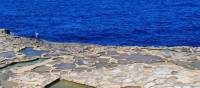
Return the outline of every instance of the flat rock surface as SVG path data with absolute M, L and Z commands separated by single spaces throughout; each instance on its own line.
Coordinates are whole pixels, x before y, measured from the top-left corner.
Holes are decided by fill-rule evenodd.
M 62 79 L 99 88 L 200 88 L 200 48 L 198 47 L 179 46 L 175 47 L 149 47 L 127 46 L 103 46 L 86 44 L 66 43 L 54 43 L 45 41 L 41 41 L 34 39 L 12 36 L 0 31 L 0 88 L 8 87 L 7 85 L 12 88 L 42 88 L 49 84 L 58 79 Z M 48 58 L 43 61 L 37 58 Z M 8 71 L 10 74 L 5 75 Z

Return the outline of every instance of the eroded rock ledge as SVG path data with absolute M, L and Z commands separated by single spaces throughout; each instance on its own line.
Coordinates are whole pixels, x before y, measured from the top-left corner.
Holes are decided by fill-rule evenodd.
M 190 47 L 186 46 L 176 47 L 149 47 L 127 46 L 122 47 L 118 46 L 105 46 L 84 44 L 66 43 L 56 43 L 44 41 L 40 41 L 35 39 L 13 36 L 9 35 L 9 31 L 4 30 L 0 30 L 0 88 L 42 88 L 54 81 L 58 79 L 62 79 L 71 81 L 99 88 L 200 88 L 200 47 Z

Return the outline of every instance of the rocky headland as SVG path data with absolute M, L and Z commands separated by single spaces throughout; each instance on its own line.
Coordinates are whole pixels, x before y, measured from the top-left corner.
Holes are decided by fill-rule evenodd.
M 42 88 L 46 87 L 52 83 L 56 80 L 65 80 L 82 84 L 97 88 L 200 88 L 200 48 L 198 47 L 179 46 L 175 47 L 149 47 L 127 46 L 105 46 L 85 44 L 67 43 L 63 43 L 47 42 L 47 41 L 10 35 L 8 30 L 2 29 L 0 32 L 0 88 Z

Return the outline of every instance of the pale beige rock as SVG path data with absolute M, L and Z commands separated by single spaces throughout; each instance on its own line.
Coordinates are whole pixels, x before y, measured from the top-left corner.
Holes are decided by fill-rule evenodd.
M 5 51 L 12 51 L 17 52 L 16 58 L 9 60 L 0 60 L 0 67 L 9 66 L 10 63 L 17 62 L 33 60 L 37 58 L 50 58 L 49 60 L 35 64 L 23 67 L 18 67 L 18 69 L 9 69 L 12 73 L 7 81 L 14 82 L 18 84 L 17 86 L 14 86 L 14 88 L 42 88 L 46 85 L 59 78 L 79 83 L 93 86 L 99 88 L 118 88 L 122 87 L 127 88 L 200 88 L 200 70 L 197 70 L 198 66 L 192 67 L 190 63 L 200 61 L 200 47 L 189 47 L 185 46 L 177 47 L 148 47 L 128 46 L 124 47 L 114 46 L 104 46 L 84 44 L 68 43 L 55 43 L 44 41 L 39 41 L 35 39 L 17 37 L 11 36 L 0 30 L 0 43 L 3 42 L 3 45 L 0 45 L 0 52 Z M 129 63 L 124 63 L 130 61 L 126 59 L 123 64 L 119 64 L 120 60 L 114 56 L 126 56 L 134 54 L 146 55 L 159 56 L 164 62 L 144 63 L 146 62 L 138 63 L 133 62 Z M 28 59 L 22 54 L 18 51 L 26 47 L 34 47 L 35 50 L 45 50 L 49 51 L 49 52 L 37 57 L 32 57 Z M 77 67 L 70 69 L 57 69 L 54 65 L 61 63 L 75 63 Z M 43 73 L 35 72 L 31 69 L 38 67 L 39 66 L 49 66 L 51 70 Z M 97 69 L 95 65 L 96 63 L 105 64 Z M 77 60 L 80 60 L 79 65 L 77 61 Z

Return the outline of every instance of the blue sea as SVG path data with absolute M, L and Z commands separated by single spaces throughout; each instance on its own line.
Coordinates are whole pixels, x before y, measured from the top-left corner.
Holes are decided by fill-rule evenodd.
M 35 33 L 39 33 L 39 38 L 42 39 L 55 42 L 85 43 L 94 44 L 106 45 L 135 46 L 200 46 L 200 0 L 0 0 L 0 28 L 10 29 L 13 34 L 19 36 L 30 37 L 35 38 Z

